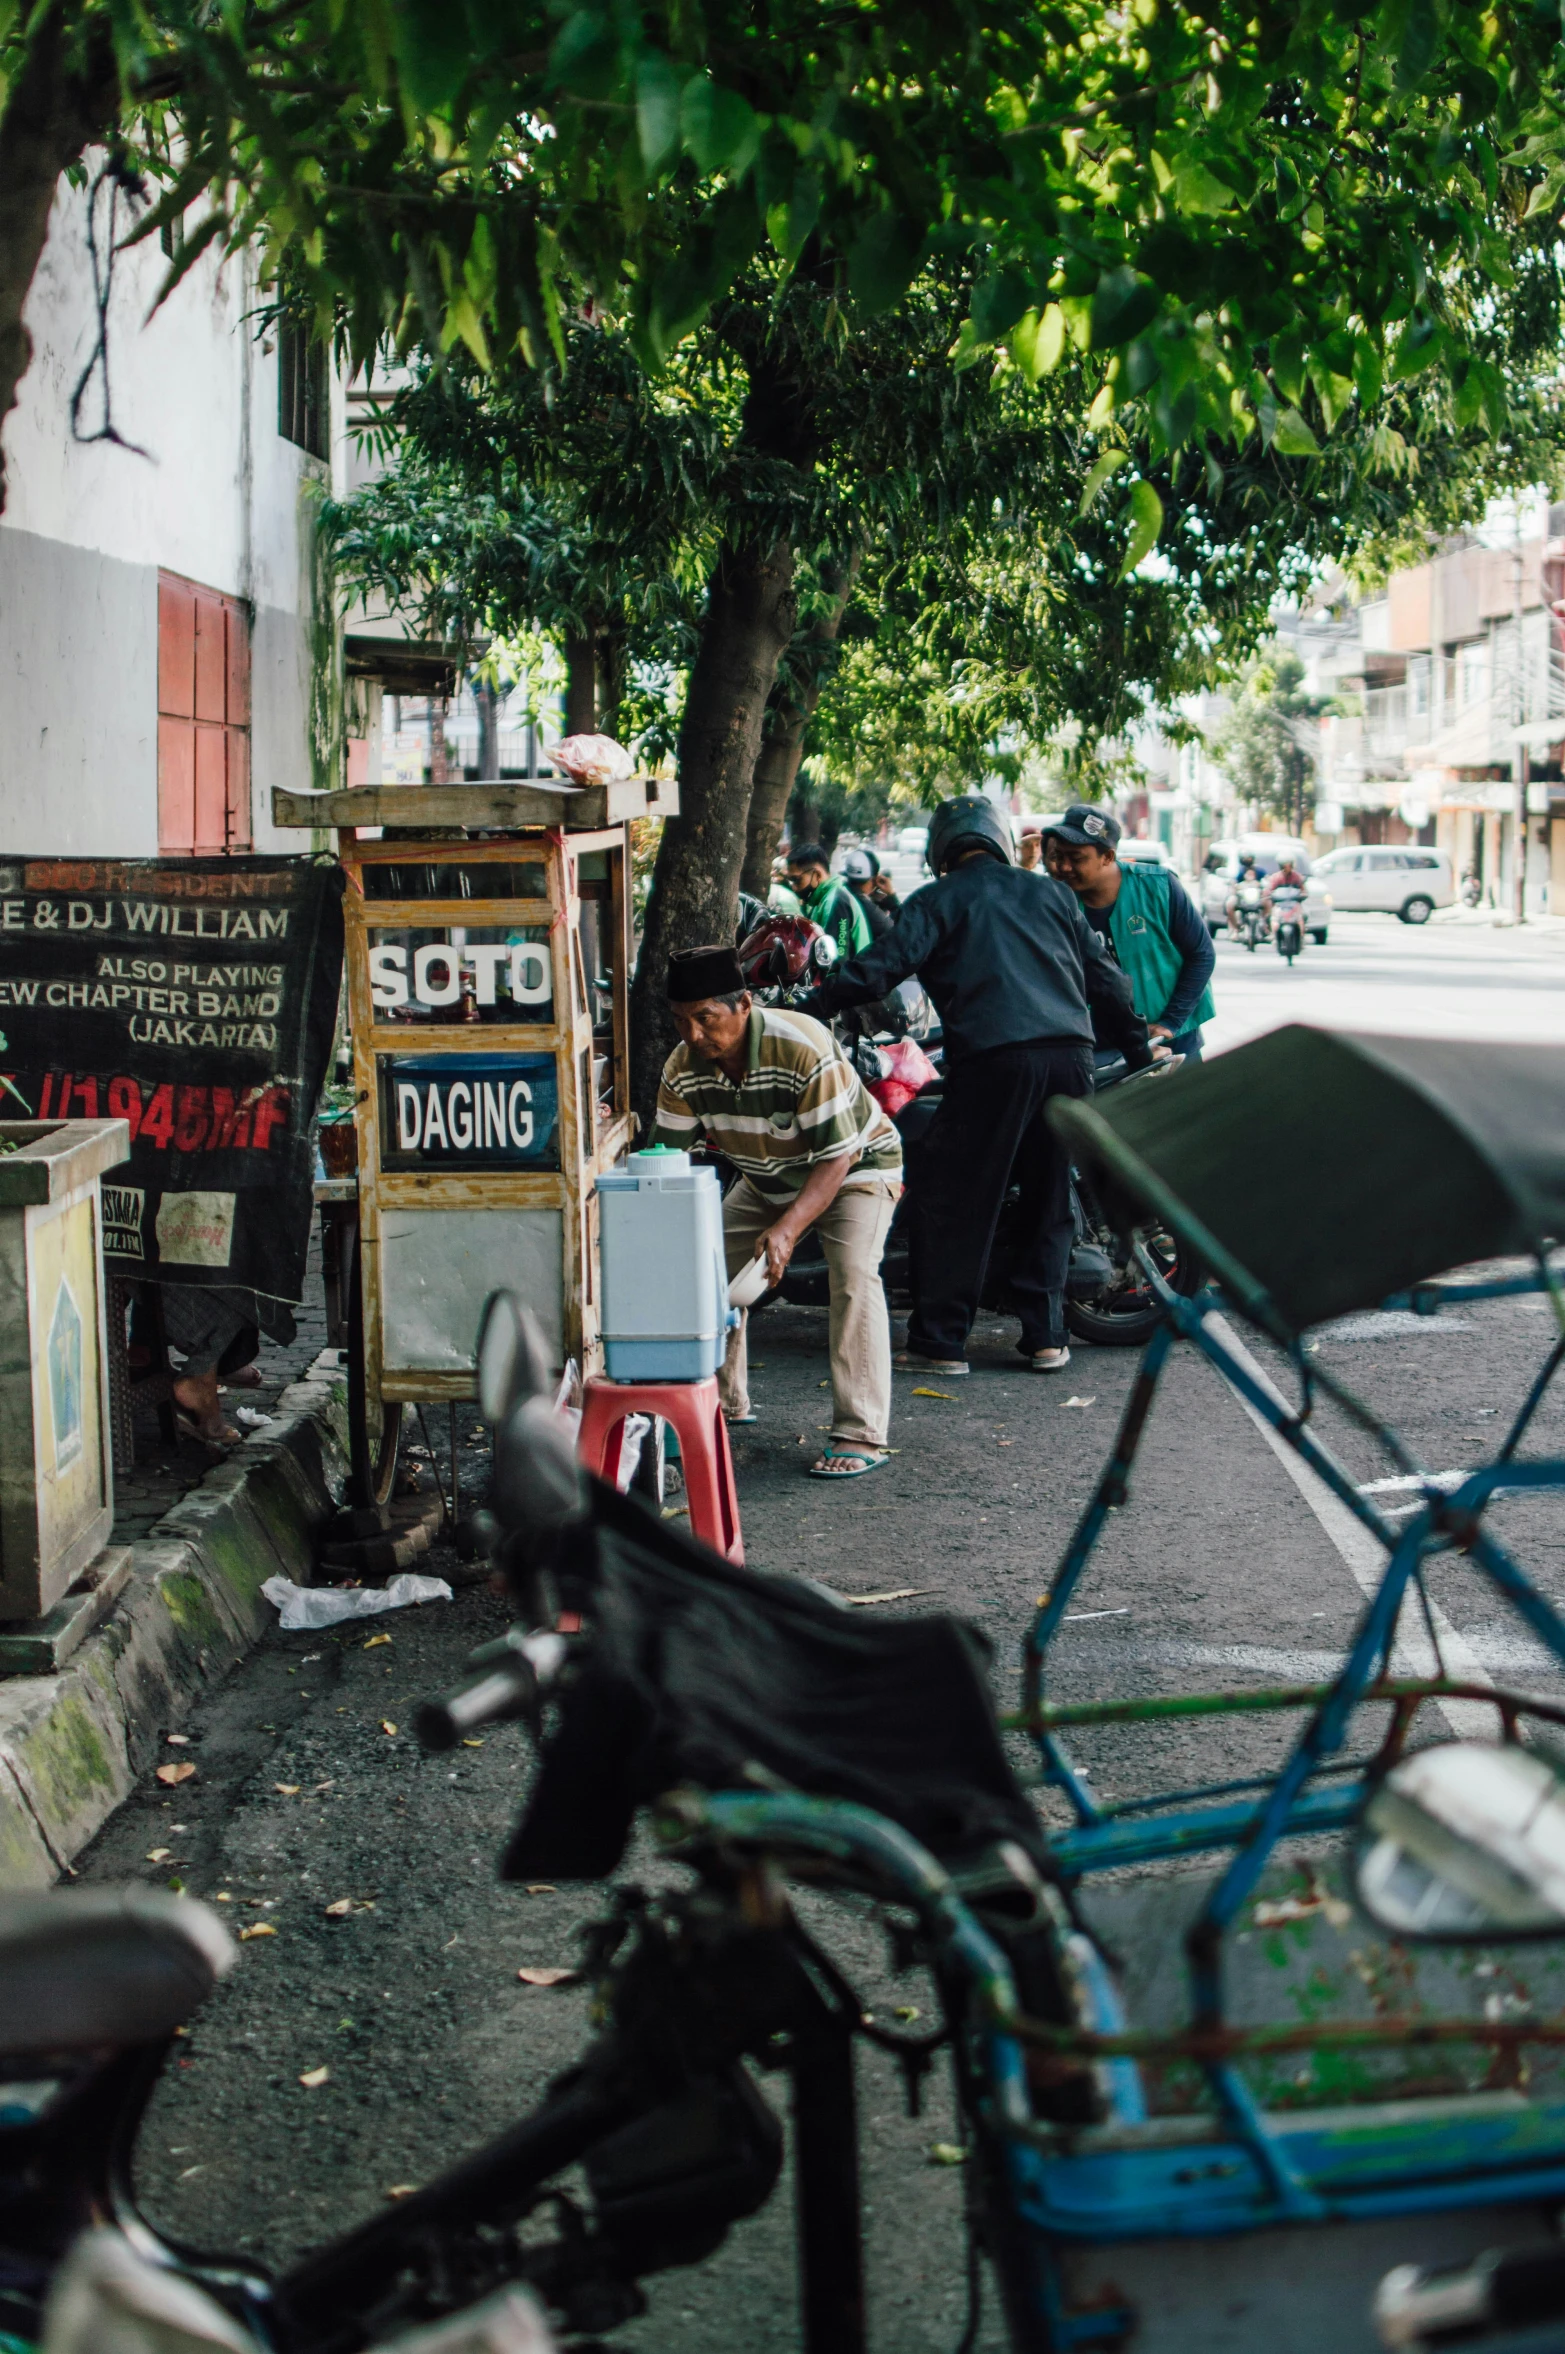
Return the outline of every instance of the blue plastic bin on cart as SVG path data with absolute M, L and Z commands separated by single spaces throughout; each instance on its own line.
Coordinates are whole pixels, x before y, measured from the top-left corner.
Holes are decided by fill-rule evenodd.
M 620 1381 L 698 1381 L 714 1374 L 722 1362 L 728 1332 L 738 1313 L 729 1309 L 719 1181 L 712 1168 L 693 1166 L 687 1153 L 657 1147 L 629 1154 L 623 1167 L 599 1178 L 602 1329 L 608 1378 Z

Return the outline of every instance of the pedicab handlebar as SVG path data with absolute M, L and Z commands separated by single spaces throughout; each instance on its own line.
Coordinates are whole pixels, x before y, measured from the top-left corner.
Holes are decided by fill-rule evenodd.
M 482 1726 L 519 1720 L 536 1721 L 542 1697 L 560 1673 L 568 1653 L 569 1639 L 559 1632 L 531 1630 L 518 1626 L 472 1653 L 469 1674 L 439 1698 L 419 1704 L 414 1716 L 414 1732 L 422 1747 L 433 1753 L 447 1752 Z
M 1381 2343 L 1388 2348 L 1416 2350 L 1461 2345 L 1478 2354 L 1486 2347 L 1534 2348 L 1546 2343 L 1533 2333 L 1565 2317 L 1565 2249 L 1546 2246 L 1488 2253 L 1459 2270 L 1432 2270 L 1412 2265 L 1398 2266 L 1382 2279 L 1373 2302 L 1373 2317 Z M 1560 2342 L 1550 2329 L 1546 2342 L 1552 2348 Z

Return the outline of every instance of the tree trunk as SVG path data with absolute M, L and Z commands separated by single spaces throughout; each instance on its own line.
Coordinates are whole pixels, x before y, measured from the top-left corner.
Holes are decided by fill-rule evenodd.
M 754 769 L 741 888 L 765 902 L 772 886 L 772 867 L 800 765 L 809 712 L 796 706 L 789 719 L 764 738 Z
M 821 820 L 818 806 L 805 795 L 794 802 L 791 838 L 795 845 L 818 845 L 821 835 Z
M 428 703 L 428 715 L 431 785 L 440 786 L 448 782 L 448 758 L 445 730 L 446 700 L 431 694 Z
M 748 819 L 746 851 L 740 887 L 764 901 L 771 887 L 773 862 L 802 757 L 804 737 L 824 687 L 830 650 L 835 644 L 862 558 L 862 549 L 855 546 L 847 565 L 827 580 L 833 591 L 833 605 L 810 627 L 804 652 L 808 666 L 802 689 L 792 697 L 788 713 L 774 712 L 773 730 L 764 737 L 756 765 Z
M 65 57 L 65 5 L 56 0 L 33 32 L 21 70 L 11 82 L 0 121 L 0 426 L 16 403 L 19 385 L 33 353 L 22 312 L 46 241 L 52 204 L 60 177 L 111 125 L 117 108 L 118 88 L 107 24 L 93 41 L 86 70 L 80 77 L 67 72 Z M 5 499 L 4 466 L 0 457 L 0 509 Z
M 597 727 L 599 731 L 617 740 L 627 667 L 625 629 L 621 626 L 605 628 L 596 638 Z
M 564 711 L 564 731 L 567 736 L 597 733 L 598 636 L 595 630 L 568 635 L 564 644 L 567 674 Z
M 732 938 L 750 798 L 767 699 L 795 626 L 792 544 L 782 537 L 770 546 L 725 546 L 712 579 L 699 652 L 691 675 L 679 745 L 680 814 L 664 823 L 632 998 L 632 1098 L 644 1122 L 650 1121 L 661 1070 L 675 1037 L 664 994 L 666 960 L 672 950 Z

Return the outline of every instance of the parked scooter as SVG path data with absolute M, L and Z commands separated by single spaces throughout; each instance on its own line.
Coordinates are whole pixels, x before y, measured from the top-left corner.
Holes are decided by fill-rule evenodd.
M 1296 958 L 1303 953 L 1306 937 L 1303 916 L 1304 892 L 1294 885 L 1278 885 L 1271 894 L 1271 927 L 1275 945 L 1290 967 Z
M 160 2073 L 185 2024 L 232 1965 L 238 1949 L 206 1905 L 136 1885 L 0 1895 L 0 2347 L 41 2346 L 41 2354 L 167 2354 L 170 2346 L 228 2354 L 336 2354 L 373 2346 L 388 2354 L 546 2354 L 554 2344 L 536 2300 L 522 2289 L 508 2231 L 527 2202 L 514 2191 L 517 2166 L 540 2129 L 523 2126 L 399 2203 L 390 2235 L 361 2225 L 273 2282 L 235 2259 L 202 2256 L 162 2238 L 136 2208 L 133 2145 Z
M 1071 1194 L 1075 1234 L 1067 1280 L 1065 1316 L 1072 1337 L 1102 1346 L 1143 1346 L 1164 1312 L 1090 1183 L 1073 1170 Z M 891 1225 L 882 1262 L 882 1278 L 892 1307 L 905 1307 L 912 1299 L 913 1204 L 918 1191 L 920 1150 L 943 1100 L 943 1086 L 937 1077 L 892 1116 L 903 1141 L 906 1186 Z M 1009 1282 L 1016 1255 L 1021 1189 L 1013 1184 L 1002 1205 L 981 1296 L 981 1307 L 994 1314 L 1014 1313 Z M 811 1231 L 800 1240 L 779 1290 L 767 1296 L 799 1305 L 826 1305 L 829 1298 L 828 1272 L 818 1237 Z M 1095 1058 L 1095 1092 L 1128 1083 L 1147 1084 L 1177 1067 L 1177 1058 L 1132 1079 L 1122 1054 L 1101 1050 Z M 1195 1289 L 1195 1271 L 1184 1268 L 1171 1241 L 1164 1252 L 1153 1247 L 1163 1272 L 1180 1290 Z
M 497 1428 L 488 1538 L 522 1614 L 455 1689 L 417 1711 L 417 1736 L 435 1752 L 506 1721 L 553 1729 L 501 1867 L 507 1880 L 603 1881 L 618 1869 L 637 1814 L 656 1803 L 658 1836 L 689 1871 L 655 1888 L 615 1885 L 585 1936 L 580 1976 L 595 1988 L 593 2032 L 528 2116 L 455 2167 L 271 2280 L 245 2262 L 204 2258 L 159 2237 L 133 2203 L 133 2140 L 166 2053 L 232 1956 L 226 1933 L 204 1906 L 144 1889 L 69 1891 L 0 1901 L 0 2213 L 0 2343 L 38 2344 L 40 2311 L 91 2224 L 112 2217 L 165 2294 L 140 2338 L 94 2320 L 59 2335 L 59 2354 L 359 2354 L 545 2354 L 544 2319 L 582 2353 L 645 2311 L 644 2278 L 702 2262 L 773 2194 L 784 2170 L 784 2127 L 759 2078 L 789 2080 L 804 2354 L 865 2354 L 855 2045 L 871 2041 L 899 2063 L 913 2115 L 931 2066 L 950 2065 L 970 2164 L 971 2296 L 983 2226 L 1008 2313 L 1022 2313 L 1030 2274 L 1009 2217 L 1004 2141 L 1026 2108 L 1020 2048 L 1008 2042 L 999 2091 L 990 2080 L 997 2027 L 1025 2001 L 1042 2020 L 1076 2021 L 1081 2006 L 1054 1955 L 1067 1919 L 1030 1801 L 1015 1781 L 993 1714 L 982 1646 L 963 1622 L 937 1614 L 871 1624 L 806 1579 L 761 1576 L 722 1561 L 579 1469 L 535 1325 L 504 1295 L 488 1308 L 479 1348 L 481 1410 Z M 928 1967 L 933 2018 L 915 2030 L 886 2022 L 792 1910 L 784 1865 L 803 1855 L 817 1884 L 878 1907 L 899 1968 Z M 1079 2123 L 1095 2114 L 1091 2069 L 1054 2067 L 1038 2113 Z M 143 2295 L 114 2258 L 96 2270 L 100 2316 Z

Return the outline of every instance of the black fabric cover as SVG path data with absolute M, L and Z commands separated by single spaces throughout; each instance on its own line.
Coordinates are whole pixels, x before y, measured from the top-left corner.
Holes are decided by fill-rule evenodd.
M 594 1639 L 590 1661 L 563 1698 L 562 1717 L 501 1870 L 510 1879 L 584 1880 L 605 1877 L 620 1862 L 636 1808 L 677 1785 L 743 1789 L 745 1766 L 753 1761 L 799 1792 L 860 1802 L 890 1817 L 944 1858 L 999 1837 L 1019 1838 L 1041 1860 L 1040 1826 L 1005 1760 L 986 1677 L 987 1645 L 967 1623 L 945 1615 L 890 1621 L 847 1609 L 800 1581 L 741 1570 L 652 1520 L 641 1505 L 594 1484 L 595 1527 L 581 1539 Z
M 1121 1088 L 1093 1103 L 1057 1106 L 1050 1117 L 1113 1192 L 1121 1182 L 1101 1146 L 1105 1131 L 1122 1140 L 1267 1290 L 1295 1330 L 1369 1306 L 1420 1281 L 1477 1259 L 1536 1250 L 1545 1239 L 1565 1239 L 1565 1048 L 1380 1036 L 1293 1025 L 1168 1077 Z

